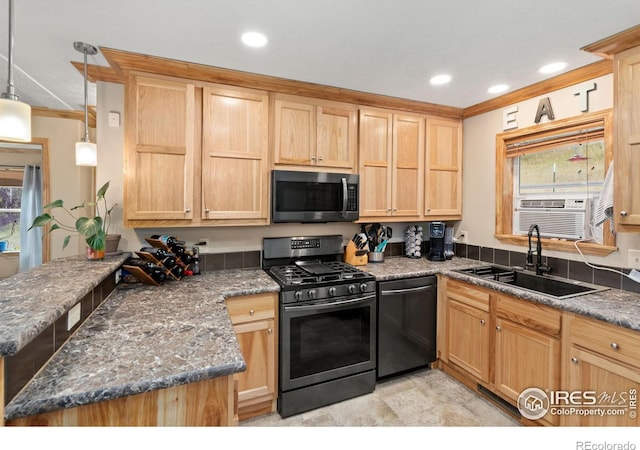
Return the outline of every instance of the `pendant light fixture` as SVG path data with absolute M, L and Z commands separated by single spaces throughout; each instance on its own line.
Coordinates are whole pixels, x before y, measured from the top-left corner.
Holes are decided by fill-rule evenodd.
M 76 143 L 76 165 L 83 166 L 97 166 L 97 145 L 89 141 L 88 114 L 88 89 L 87 85 L 88 81 L 87 70 L 87 55 L 93 55 L 97 54 L 97 48 L 89 44 L 81 42 L 74 42 L 74 48 L 78 51 L 84 53 L 84 111 L 85 115 L 84 120 L 84 136 L 82 140 Z
M 0 100 L 0 140 L 23 142 L 27 142 L 31 141 L 31 109 L 30 105 L 19 101 L 19 97 L 15 92 L 13 82 L 13 0 L 9 0 L 9 38 L 8 61 L 8 78 L 6 91 L 2 93 Z

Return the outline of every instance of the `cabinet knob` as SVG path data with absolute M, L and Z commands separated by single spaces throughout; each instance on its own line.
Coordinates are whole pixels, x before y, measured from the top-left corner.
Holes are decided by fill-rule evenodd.
M 502 330 L 500 326 L 496 326 L 496 330 L 499 331 L 501 331 Z
M 391 212 L 391 208 L 387 208 L 387 212 Z
M 483 319 L 481 319 L 480 322 L 481 325 L 484 325 L 485 324 L 485 320 Z
M 393 208 L 393 211 L 396 212 L 397 210 L 397 208 Z
M 250 315 L 253 316 L 255 312 L 255 310 L 251 309 L 249 312 Z
M 617 350 L 619 349 L 619 345 L 617 343 L 613 342 L 610 345 L 613 350 Z
M 323 161 L 324 159 L 325 158 L 321 156 L 317 159 L 319 159 L 319 161 Z
M 578 363 L 578 359 L 576 357 L 572 357 L 571 360 L 572 363 L 576 364 Z
M 273 332 L 272 328 L 268 328 L 267 332 L 270 336 Z
M 620 210 L 620 215 L 623 216 L 627 216 L 628 212 L 627 214 L 627 211 L 622 210 L 621 212 Z
M 191 211 L 191 209 L 190 208 L 186 208 L 185 211 L 185 213 L 190 213 Z
M 206 208 L 205 207 L 205 211 L 204 209 L 205 213 L 207 213 L 207 215 L 210 211 L 210 209 Z
M 431 208 L 427 208 L 427 212 L 430 212 L 431 210 Z
M 315 156 L 311 156 L 311 160 L 314 161 L 316 160 L 316 157 Z

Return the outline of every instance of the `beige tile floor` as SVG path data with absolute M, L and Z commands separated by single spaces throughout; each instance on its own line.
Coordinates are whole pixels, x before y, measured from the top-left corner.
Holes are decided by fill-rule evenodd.
M 472 427 L 489 426 L 493 427 L 512 426 L 519 426 L 519 422 L 468 388 L 440 370 L 420 370 L 410 374 L 379 383 L 373 393 L 365 395 L 284 419 L 275 413 L 243 421 L 239 426 L 256 427 L 272 427 L 289 426 L 294 427 L 327 426 L 361 427 L 445 426 Z

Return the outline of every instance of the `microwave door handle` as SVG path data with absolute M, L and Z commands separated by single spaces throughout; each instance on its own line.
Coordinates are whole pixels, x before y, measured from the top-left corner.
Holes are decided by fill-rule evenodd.
M 347 186 L 347 179 L 344 177 L 341 178 L 342 186 L 342 202 L 343 200 L 342 217 L 346 219 L 347 213 L 348 191 Z

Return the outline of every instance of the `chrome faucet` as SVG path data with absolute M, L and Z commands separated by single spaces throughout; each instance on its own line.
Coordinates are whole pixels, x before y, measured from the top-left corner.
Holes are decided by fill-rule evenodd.
M 528 248 L 526 264 L 527 267 L 535 267 L 536 275 L 542 275 L 545 273 L 551 273 L 551 268 L 546 265 L 542 264 L 542 254 L 541 256 L 542 249 L 540 237 L 540 233 L 539 228 L 537 224 L 533 224 L 529 227 L 528 236 Z M 537 240 L 536 249 L 536 253 L 537 259 L 535 265 L 533 262 L 533 253 L 531 244 L 531 240 L 533 232 L 535 229 Z

